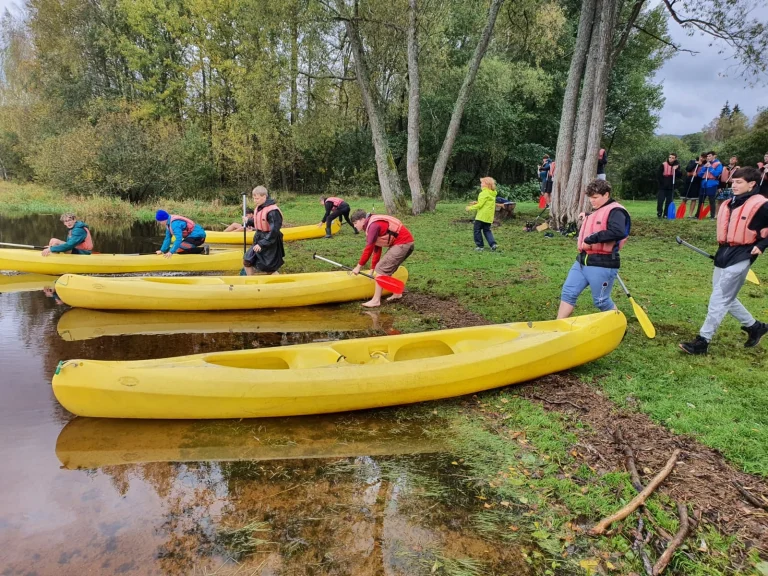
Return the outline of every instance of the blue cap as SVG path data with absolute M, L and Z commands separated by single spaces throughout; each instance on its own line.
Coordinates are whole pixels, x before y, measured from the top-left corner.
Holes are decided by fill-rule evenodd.
M 170 217 L 169 213 L 161 209 L 157 210 L 156 214 L 155 219 L 160 222 L 168 220 Z

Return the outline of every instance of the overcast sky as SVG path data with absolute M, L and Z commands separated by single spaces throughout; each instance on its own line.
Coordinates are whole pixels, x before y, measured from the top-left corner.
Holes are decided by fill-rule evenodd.
M 671 20 L 669 26 L 670 35 L 676 44 L 699 52 L 696 56 L 686 53 L 678 53 L 669 60 L 656 75 L 655 81 L 662 84 L 666 101 L 660 113 L 660 121 L 657 133 L 682 135 L 700 130 L 716 116 L 725 102 L 729 101 L 732 107 L 737 103 L 750 119 L 757 113 L 758 106 L 768 106 L 768 88 L 760 85 L 751 89 L 745 80 L 733 71 L 735 60 L 731 59 L 732 51 L 728 49 L 721 55 L 722 46 L 709 46 L 710 39 L 700 35 L 689 37 L 682 28 Z M 0 12 L 15 4 L 15 0 L 0 0 Z M 762 83 L 768 83 L 768 77 L 764 77 Z

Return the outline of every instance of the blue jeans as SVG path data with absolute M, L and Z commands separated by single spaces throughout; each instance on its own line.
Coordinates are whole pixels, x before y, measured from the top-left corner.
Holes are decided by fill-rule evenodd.
M 575 307 L 578 298 L 582 291 L 589 286 L 591 290 L 594 305 L 601 311 L 607 311 L 612 310 L 616 307 L 611 298 L 611 293 L 614 282 L 618 273 L 618 269 L 595 266 L 583 266 L 577 260 L 571 268 L 562 289 L 561 300 Z
M 496 244 L 491 228 L 491 223 L 486 223 L 475 219 L 474 224 L 474 241 L 477 247 L 480 248 L 484 247 L 483 240 L 483 234 L 490 247 L 494 247 Z

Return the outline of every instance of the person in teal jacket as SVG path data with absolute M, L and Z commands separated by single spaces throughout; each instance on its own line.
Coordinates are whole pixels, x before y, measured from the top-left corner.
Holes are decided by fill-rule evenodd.
M 157 222 L 164 222 L 166 226 L 164 242 L 156 254 L 162 254 L 168 259 L 174 254 L 208 254 L 208 247 L 204 245 L 206 237 L 206 232 L 200 225 L 183 216 L 170 214 L 163 210 L 157 210 L 156 217 Z M 173 245 L 170 244 L 173 237 Z
M 93 248 L 93 243 L 89 228 L 84 222 L 77 220 L 76 214 L 66 213 L 61 216 L 60 220 L 69 230 L 66 242 L 56 238 L 50 238 L 48 245 L 41 253 L 43 257 L 47 257 L 52 253 L 69 253 L 79 255 L 90 255 Z
M 474 241 L 476 245 L 476 252 L 484 251 L 483 235 L 488 243 L 491 251 L 497 251 L 497 245 L 490 227 L 494 221 L 496 198 L 496 183 L 494 179 L 490 177 L 484 177 L 480 179 L 481 189 L 477 202 L 474 202 L 465 209 L 468 211 L 476 211 L 474 226 Z

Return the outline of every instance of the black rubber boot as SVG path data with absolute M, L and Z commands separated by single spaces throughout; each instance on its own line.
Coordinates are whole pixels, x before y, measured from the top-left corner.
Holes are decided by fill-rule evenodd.
M 765 334 L 768 333 L 768 324 L 757 321 L 751 326 L 740 328 L 748 334 L 748 339 L 744 345 L 745 348 L 749 348 L 757 346 Z
M 693 341 L 689 342 L 684 342 L 679 344 L 680 349 L 684 351 L 689 354 L 694 355 L 706 354 L 708 350 L 708 341 L 704 338 L 698 335 Z

